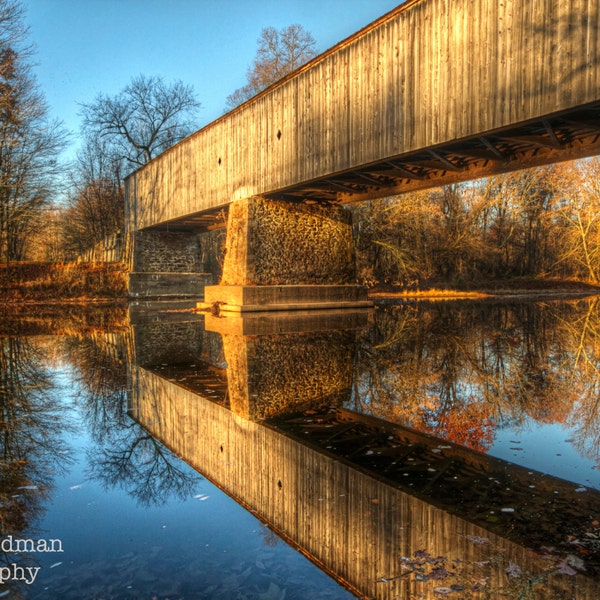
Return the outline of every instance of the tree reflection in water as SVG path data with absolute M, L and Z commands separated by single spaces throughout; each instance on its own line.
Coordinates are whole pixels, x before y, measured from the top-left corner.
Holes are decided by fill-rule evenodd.
M 568 423 L 574 431 L 573 443 L 581 455 L 595 461 L 596 468 L 600 468 L 600 324 L 600 305 L 598 299 L 594 299 L 589 305 L 584 313 L 574 318 L 561 320 L 561 326 L 571 340 L 573 348 L 572 368 L 567 362 L 564 368 L 569 375 L 568 380 L 568 388 L 573 399 L 573 409 L 567 418 Z
M 540 482 L 538 489 L 539 506 L 532 501 L 532 476 L 527 469 L 511 469 L 506 479 L 479 478 L 479 470 L 467 481 L 445 471 L 458 491 L 450 493 L 440 468 L 435 475 L 428 461 L 444 460 L 447 445 L 435 441 L 412 471 L 398 467 L 398 482 L 406 484 L 410 475 L 413 492 L 420 476 L 427 494 L 442 490 L 431 503 L 386 482 L 398 457 L 396 428 L 382 428 L 364 452 L 356 456 L 358 426 L 373 420 L 360 416 L 339 423 L 340 438 L 329 422 L 322 425 L 325 453 L 313 451 L 302 428 L 299 442 L 260 424 L 243 424 L 248 437 L 232 434 L 224 448 L 216 427 L 197 436 L 183 427 L 184 419 L 160 416 L 195 411 L 197 425 L 207 426 L 199 406 L 210 404 L 221 417 L 226 412 L 218 399 L 224 379 L 197 364 L 203 347 L 203 323 L 190 333 L 189 362 L 163 366 L 172 359 L 170 349 L 152 370 L 138 363 L 131 332 L 64 337 L 60 346 L 77 381 L 77 404 L 93 443 L 87 456 L 88 476 L 107 488 L 120 487 L 144 506 L 163 504 L 172 496 L 193 497 L 199 478 L 144 428 L 149 428 L 184 457 L 184 449 L 206 454 L 229 477 L 223 451 L 244 466 L 256 432 L 284 445 L 260 446 L 273 463 L 248 460 L 249 468 L 240 470 L 240 490 L 256 493 L 256 505 L 268 514 L 288 500 L 292 511 L 281 511 L 283 521 L 275 526 L 282 530 L 290 514 L 307 515 L 295 521 L 311 540 L 322 517 L 323 539 L 343 538 L 353 517 L 356 536 L 340 543 L 340 556 L 364 543 L 365 565 L 378 564 L 368 553 L 371 542 L 390 549 L 389 564 L 376 576 L 368 569 L 368 585 L 387 586 L 382 577 L 417 582 L 417 558 L 444 556 L 465 562 L 480 535 L 458 539 L 453 528 L 444 533 L 439 507 L 447 498 L 449 519 L 459 516 L 468 525 L 502 536 L 510 518 L 511 542 L 536 549 L 552 538 L 563 541 L 548 566 L 562 569 L 562 551 L 576 552 L 555 524 L 538 516 L 538 507 L 547 502 Z M 252 391 L 281 395 L 282 412 L 300 410 L 293 401 L 311 380 L 332 371 L 332 379 L 354 358 L 343 392 L 353 382 L 354 394 L 336 395 L 336 404 L 430 433 L 479 450 L 488 450 L 502 428 L 515 432 L 532 422 L 564 424 L 572 429 L 572 442 L 580 452 L 598 461 L 600 439 L 599 390 L 598 303 L 596 299 L 556 303 L 425 303 L 378 307 L 372 314 L 370 326 L 352 332 L 340 347 L 329 333 L 318 347 L 305 342 L 294 355 L 286 351 L 284 334 L 264 339 L 250 335 L 245 355 L 256 370 L 248 375 Z M 50 492 L 52 473 L 65 464 L 61 402 L 54 390 L 46 349 L 41 342 L 2 339 L 0 394 L 3 409 L 0 475 L 2 533 L 29 531 Z M 596 535 L 595 496 L 570 485 L 570 494 L 555 494 L 554 503 L 563 523 L 572 498 L 579 500 L 579 507 L 595 506 L 585 513 L 579 531 Z M 147 411 L 143 428 L 128 411 L 136 379 L 145 383 Z M 359 468 L 334 481 L 327 469 L 341 469 L 341 461 L 329 459 L 344 442 Z M 423 519 L 413 518 L 417 526 L 435 515 L 435 528 L 427 526 L 413 540 L 408 534 L 409 512 L 396 510 L 400 502 L 420 507 Z M 449 451 L 447 465 L 459 465 L 451 454 L 476 455 L 472 461 L 489 464 L 496 460 L 456 448 Z M 189 394 L 197 382 L 203 402 L 186 403 L 173 391 Z M 382 477 L 369 479 L 375 490 L 367 495 L 362 474 L 368 470 Z M 310 430 L 318 432 L 314 405 L 309 405 Z M 414 572 L 402 575 L 398 557 L 405 557 Z M 340 488 L 346 482 L 356 482 L 354 496 Z M 143 338 L 150 349 L 163 348 L 149 335 Z M 503 578 L 511 564 L 505 561 L 497 570 Z M 337 505 L 338 514 L 324 503 L 330 497 Z M 189 345 L 183 335 L 177 339 L 185 351 Z M 341 529 L 335 528 L 336 515 L 343 515 Z M 339 364 L 331 355 L 343 347 Z M 515 513 L 503 514 L 503 507 L 516 507 Z M 262 397 L 256 407 L 272 406 Z M 275 385 L 279 376 L 289 387 Z M 404 445 L 415 453 L 418 443 Z M 281 467 L 283 475 L 264 464 Z M 249 477 L 250 468 L 257 468 L 256 477 Z M 465 565 L 464 581 L 472 576 Z M 269 364 L 256 360 L 271 356 Z M 259 373 L 269 380 L 253 380 Z M 360 336 L 355 353 L 354 335 Z M 443 585 L 432 577 L 431 586 Z
M 43 338 L 24 338 L 2 337 L 0 341 L 0 405 L 1 409 L 0 434 L 0 537 L 11 536 L 35 535 L 37 526 L 43 515 L 45 505 L 52 493 L 54 475 L 62 472 L 71 461 L 68 455 L 68 449 L 60 435 L 71 427 L 64 415 L 60 400 L 55 392 L 55 383 L 52 371 L 48 366 L 49 358 Z M 15 555 L 2 552 L 0 560 L 5 566 L 15 562 Z M 26 557 L 21 557 L 22 565 L 28 564 Z
M 90 431 L 95 446 L 88 451 L 89 477 L 100 482 L 105 488 L 118 487 L 124 490 L 144 507 L 164 504 L 172 497 L 189 498 L 202 476 L 182 468 L 181 461 L 172 452 L 159 442 L 127 413 L 127 369 L 124 360 L 125 347 L 123 336 L 104 336 L 66 339 L 65 347 L 82 393 L 81 398 L 82 412 L 88 432 Z
M 577 431 L 572 442 L 582 455 L 599 463 L 600 435 L 600 312 L 598 298 L 566 302 L 461 303 L 459 311 L 453 302 L 407 304 L 382 307 L 374 312 L 374 325 L 366 331 L 359 344 L 353 399 L 354 409 L 417 429 L 481 451 L 489 450 L 498 429 L 510 426 L 514 431 L 532 419 L 542 423 L 565 424 Z

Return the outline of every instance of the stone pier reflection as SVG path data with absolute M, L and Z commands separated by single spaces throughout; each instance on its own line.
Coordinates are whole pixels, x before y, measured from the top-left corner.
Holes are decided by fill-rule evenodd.
M 372 598 L 438 598 L 441 593 L 461 592 L 466 598 L 497 592 L 519 598 L 520 586 L 535 586 L 535 599 L 573 598 L 591 600 L 600 595 L 596 560 L 591 560 L 587 571 L 582 571 L 576 545 L 560 556 L 540 548 L 538 537 L 530 538 L 527 527 L 521 527 L 519 507 L 505 506 L 488 521 L 474 518 L 474 503 L 469 501 L 469 486 L 486 480 L 514 487 L 515 498 L 526 498 L 531 485 L 543 482 L 549 497 L 544 518 L 576 527 L 583 520 L 597 517 L 593 509 L 600 507 L 600 494 L 592 490 L 577 495 L 574 485 L 553 478 L 515 470 L 511 464 L 375 419 L 357 415 L 341 407 L 352 392 L 355 333 L 367 324 L 367 313 L 344 314 L 342 322 L 334 312 L 322 316 L 257 315 L 252 317 L 201 318 L 194 322 L 136 324 L 134 340 L 136 362 L 131 365 L 131 415 L 147 430 L 358 596 Z M 463 499 L 426 495 L 447 480 L 463 493 Z M 567 498 L 566 513 L 557 515 L 550 495 L 557 490 Z M 418 462 L 418 469 L 395 468 L 404 458 Z M 471 472 L 470 480 L 458 480 L 461 472 Z M 158 352 L 168 340 L 168 353 Z M 494 495 L 494 485 L 489 484 L 488 495 Z M 551 531 L 547 533 L 548 545 L 553 542 Z M 497 524 L 506 519 L 504 530 Z
M 230 316 L 223 318 L 210 315 L 206 317 L 206 331 L 220 332 L 223 342 L 224 359 L 227 365 L 227 376 L 230 408 L 235 414 L 251 420 L 259 420 L 294 411 L 341 405 L 351 394 L 353 363 L 356 342 L 355 329 L 367 323 L 367 311 L 362 310 L 337 313 L 315 311 L 314 315 L 302 313 L 285 313 L 270 315 Z

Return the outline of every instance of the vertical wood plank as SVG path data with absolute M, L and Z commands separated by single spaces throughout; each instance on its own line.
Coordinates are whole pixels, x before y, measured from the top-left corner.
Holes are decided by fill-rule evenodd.
M 194 134 L 132 175 L 137 181 L 127 189 L 137 189 L 139 202 L 146 205 L 140 213 L 140 227 L 217 207 L 235 199 L 265 193 L 351 169 L 369 163 L 525 121 L 571 107 L 600 100 L 600 0 L 423 0 L 399 7 L 387 18 L 317 59 L 304 70 Z

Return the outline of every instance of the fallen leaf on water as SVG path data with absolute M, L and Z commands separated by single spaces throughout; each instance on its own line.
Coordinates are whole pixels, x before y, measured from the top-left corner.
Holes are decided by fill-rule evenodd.
M 559 563 L 557 568 L 557 572 L 564 575 L 573 576 L 577 574 L 577 573 L 573 568 L 568 565 L 566 559 Z
M 581 571 L 585 571 L 585 565 L 583 560 L 576 556 L 571 554 L 568 554 L 565 559 L 566 562 L 572 567 L 576 569 Z
M 433 568 L 427 577 L 431 580 L 442 580 L 448 577 L 450 574 L 445 568 L 444 566 L 438 566 Z
M 267 591 L 263 593 L 259 593 L 258 596 L 261 600 L 284 600 L 286 595 L 286 589 L 281 588 L 272 582 L 270 582 L 269 587 Z
M 486 537 L 476 536 L 467 536 L 469 537 L 467 539 L 471 542 L 475 544 L 487 544 L 491 541 Z
M 514 562 L 510 561 L 509 560 L 509 565 L 505 570 L 505 571 L 509 577 L 518 578 L 520 578 L 522 573 L 521 569 Z

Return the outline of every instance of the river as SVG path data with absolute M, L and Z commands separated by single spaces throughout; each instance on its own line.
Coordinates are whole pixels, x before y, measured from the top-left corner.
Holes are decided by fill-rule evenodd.
M 0 401 L 3 407 L 0 476 L 2 542 L 0 598 L 297 599 L 312 598 L 507 598 L 590 599 L 600 596 L 600 305 L 597 297 L 566 300 L 461 301 L 381 303 L 372 310 L 218 316 L 181 310 L 171 305 L 146 305 L 53 313 L 23 311 L 18 318 L 4 320 L 0 340 Z

